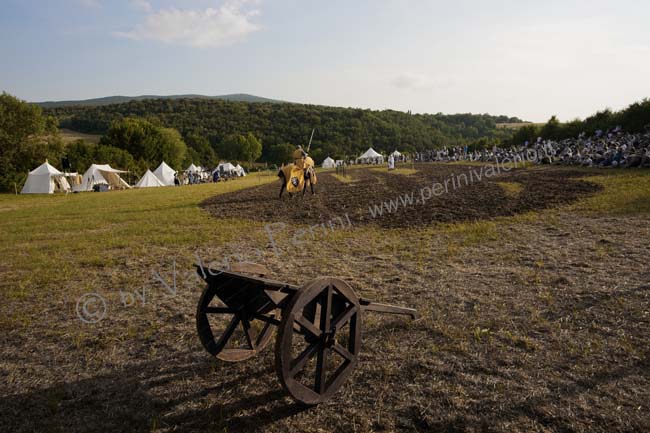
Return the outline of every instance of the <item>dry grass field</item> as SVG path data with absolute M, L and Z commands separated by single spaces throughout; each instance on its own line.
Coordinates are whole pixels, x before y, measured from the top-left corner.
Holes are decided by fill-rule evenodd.
M 516 168 L 422 201 L 422 189 L 479 166 L 416 164 L 413 171 L 391 174 L 367 168 L 349 171 L 343 180 L 330 173 L 320 173 L 317 194 L 276 199 L 279 188 L 275 176 L 252 176 L 219 184 L 49 196 L 0 195 L 0 377 L 0 432 L 461 432 L 617 432 L 650 431 L 650 266 L 650 172 L 642 170 L 597 170 L 550 167 Z M 309 408 L 296 405 L 283 391 L 275 374 L 272 348 L 243 363 L 231 364 L 211 358 L 197 339 L 194 316 L 202 285 L 191 266 L 198 258 L 214 268 L 240 259 L 261 262 L 271 269 L 274 279 L 300 284 L 318 276 L 333 275 L 348 281 L 359 295 L 381 302 L 417 307 L 422 317 L 416 321 L 369 313 L 364 315 L 361 358 L 357 369 L 331 402 Z M 370 208 L 413 192 L 421 201 L 372 217 Z M 296 231 L 317 227 L 297 246 Z M 79 301 L 92 294 L 96 301 L 84 312 Z M 327 224 L 347 214 L 348 225 Z M 274 243 L 269 242 L 269 224 L 273 224 Z
M 76 131 L 65 129 L 60 129 L 60 133 L 61 137 L 65 143 L 72 142 L 81 139 L 85 140 L 92 143 L 98 143 L 102 135 L 88 134 Z

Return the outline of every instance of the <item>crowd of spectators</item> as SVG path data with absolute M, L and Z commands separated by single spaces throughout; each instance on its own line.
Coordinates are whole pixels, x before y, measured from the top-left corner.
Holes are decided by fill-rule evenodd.
M 576 165 L 592 167 L 650 167 L 650 132 L 639 134 L 625 133 L 618 127 L 610 131 L 596 131 L 593 136 L 587 136 L 583 133 L 577 138 L 558 140 L 553 140 L 538 138 L 533 142 L 526 142 L 518 146 L 503 148 L 495 146 L 491 149 L 471 150 L 467 147 L 453 147 L 416 153 L 415 161 L 440 161 L 521 162 L 527 161 L 539 164 L 555 164 Z

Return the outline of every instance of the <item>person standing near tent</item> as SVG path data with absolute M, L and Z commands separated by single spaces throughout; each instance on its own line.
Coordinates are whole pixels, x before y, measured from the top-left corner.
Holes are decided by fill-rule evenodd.
M 179 181 L 177 173 L 174 173 L 174 185 L 176 186 L 180 186 L 180 181 Z
M 395 159 L 393 155 L 394 154 L 390 154 L 388 158 L 388 170 L 393 170 L 395 167 Z

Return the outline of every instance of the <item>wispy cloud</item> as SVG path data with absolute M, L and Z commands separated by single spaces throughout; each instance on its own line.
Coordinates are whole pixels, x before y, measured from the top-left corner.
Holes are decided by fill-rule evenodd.
M 196 47 L 215 47 L 231 45 L 243 40 L 250 34 L 259 30 L 259 26 L 252 21 L 252 17 L 258 14 L 258 10 L 249 6 L 252 2 L 244 0 L 226 0 L 220 7 L 201 10 L 185 10 L 174 8 L 162 9 L 158 11 L 150 11 L 143 22 L 128 31 L 113 33 L 117 36 L 137 40 L 152 40 L 166 43 L 184 45 Z M 150 6 L 147 2 L 139 1 L 141 7 L 145 3 Z

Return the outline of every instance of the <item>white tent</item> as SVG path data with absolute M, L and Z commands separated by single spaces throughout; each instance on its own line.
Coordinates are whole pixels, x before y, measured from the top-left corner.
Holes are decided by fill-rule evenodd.
M 21 194 L 30 193 L 39 193 L 50 194 L 56 191 L 70 191 L 70 186 L 65 177 L 66 175 L 55 168 L 46 160 L 44 163 L 35 169 L 29 172 L 28 177 L 21 191 Z
M 197 173 L 201 171 L 200 168 L 201 167 L 198 167 L 192 163 L 185 171 L 185 172 L 190 173 Z
M 328 156 L 322 163 L 322 168 L 334 168 L 335 166 L 335 160 L 331 158 Z
M 223 162 L 219 164 L 215 170 L 219 171 L 221 175 L 222 174 L 233 174 L 237 173 L 237 168 L 232 164 L 228 162 Z
M 237 164 L 235 167 L 237 175 L 241 177 L 244 176 L 246 176 L 246 172 L 245 171 L 241 165 Z
M 398 158 L 402 156 L 402 154 L 397 150 L 396 150 L 391 154 L 394 158 Z
M 140 180 L 136 183 L 135 187 L 139 188 L 152 187 L 162 187 L 166 185 L 153 173 L 149 170 L 147 170 Z
M 74 190 L 85 191 L 92 191 L 94 186 L 94 185 L 103 184 L 107 185 L 113 189 L 131 188 L 118 174 L 127 172 L 125 171 L 114 169 L 107 164 L 92 164 L 84 174 L 82 180 L 82 184 Z
M 375 151 L 371 147 L 356 160 L 360 163 L 371 164 L 376 164 L 383 163 L 384 159 L 382 155 Z
M 177 171 L 174 170 L 163 161 L 153 173 L 161 182 L 165 186 L 170 186 L 174 185 L 174 178 Z

